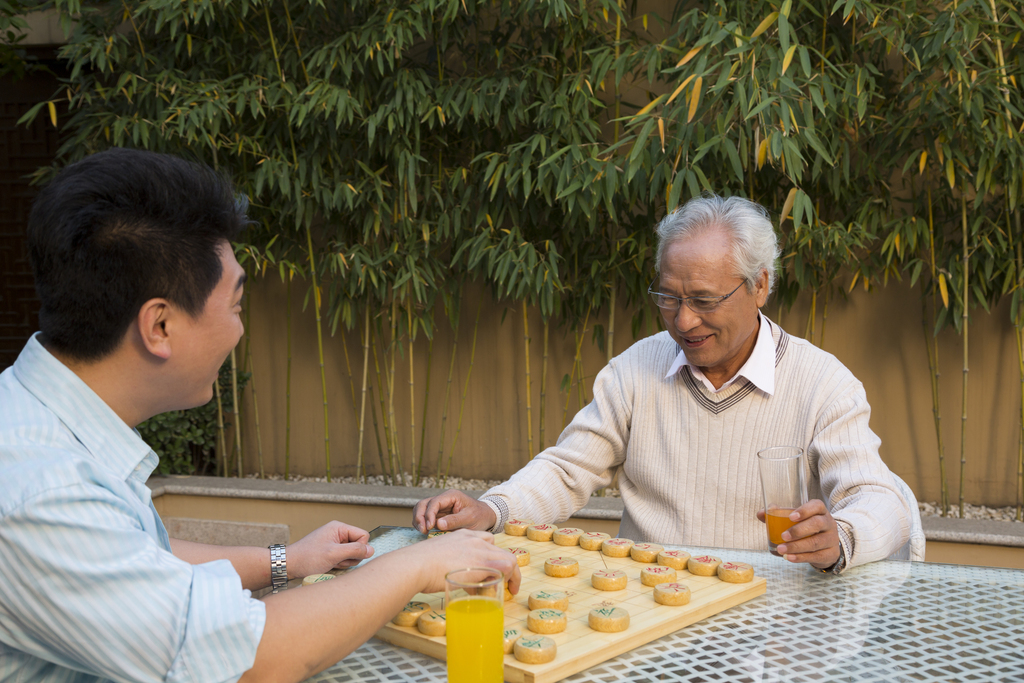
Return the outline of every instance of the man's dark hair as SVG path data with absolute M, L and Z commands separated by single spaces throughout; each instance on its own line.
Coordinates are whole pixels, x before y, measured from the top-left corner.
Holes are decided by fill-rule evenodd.
M 41 305 L 39 324 L 44 342 L 56 351 L 80 361 L 97 360 L 116 350 L 144 302 L 161 296 L 194 317 L 200 314 L 223 272 L 217 247 L 224 240 L 232 240 L 247 223 L 246 202 L 235 197 L 231 183 L 212 169 L 176 157 L 144 151 L 115 148 L 88 157 L 65 168 L 39 194 L 30 213 L 28 228 L 29 252 Z

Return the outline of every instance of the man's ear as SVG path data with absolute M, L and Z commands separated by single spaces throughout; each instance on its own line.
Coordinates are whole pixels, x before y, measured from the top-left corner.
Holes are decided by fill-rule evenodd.
M 171 353 L 171 339 L 166 325 L 173 309 L 165 299 L 155 298 L 144 302 L 137 316 L 137 323 L 142 343 L 146 350 L 152 355 L 164 360 L 170 359 Z
M 758 308 L 762 308 L 767 302 L 769 294 L 769 278 L 767 270 L 763 269 L 760 274 L 756 282 L 755 291 L 756 301 Z

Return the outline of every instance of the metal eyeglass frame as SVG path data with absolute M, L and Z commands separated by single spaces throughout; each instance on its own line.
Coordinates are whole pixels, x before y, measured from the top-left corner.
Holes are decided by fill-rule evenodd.
M 744 285 L 745 281 L 741 282 L 736 288 L 726 295 L 715 297 L 696 296 L 688 297 L 679 297 L 658 292 L 652 289 L 656 280 L 649 286 L 648 291 L 654 302 L 659 308 L 673 312 L 677 312 L 683 303 L 693 312 L 699 314 L 706 314 L 711 313 L 718 309 L 722 303 L 730 297 Z M 666 300 L 674 302 L 675 306 L 665 306 L 660 302 Z M 698 307 L 693 306 L 695 302 Z

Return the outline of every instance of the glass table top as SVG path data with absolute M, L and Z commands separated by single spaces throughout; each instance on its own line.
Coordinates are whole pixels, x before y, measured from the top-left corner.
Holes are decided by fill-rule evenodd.
M 992 681 L 1024 681 L 1024 571 L 928 563 L 885 561 L 854 568 L 839 576 L 823 575 L 803 565 L 793 565 L 766 552 L 687 547 L 688 552 L 705 552 L 752 564 L 758 575 L 767 578 L 767 593 L 565 679 L 572 682 L 644 681 L 796 683 L 826 681 Z M 444 662 L 373 639 L 338 663 L 310 680 L 322 683 L 346 683 L 352 681 L 427 682 L 447 680 Z M 386 552 L 387 538 L 377 552 Z

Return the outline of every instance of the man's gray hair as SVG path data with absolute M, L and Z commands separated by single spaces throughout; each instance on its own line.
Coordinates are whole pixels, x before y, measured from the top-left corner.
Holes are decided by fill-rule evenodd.
M 722 229 L 732 239 L 734 263 L 739 275 L 746 282 L 748 290 L 752 290 L 762 270 L 768 273 L 769 295 L 773 289 L 776 277 L 776 263 L 780 254 L 777 237 L 773 228 L 768 211 L 762 206 L 741 197 L 724 198 L 708 193 L 702 196 L 694 198 L 665 217 L 656 228 L 658 243 L 656 255 L 656 268 L 660 275 L 662 257 L 669 244 L 714 228 Z

